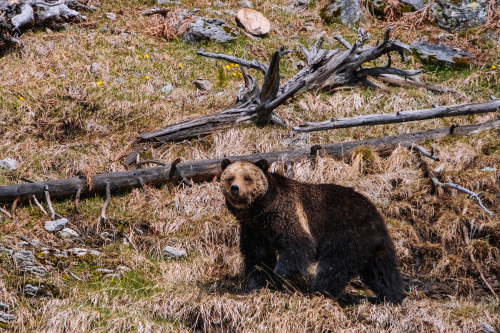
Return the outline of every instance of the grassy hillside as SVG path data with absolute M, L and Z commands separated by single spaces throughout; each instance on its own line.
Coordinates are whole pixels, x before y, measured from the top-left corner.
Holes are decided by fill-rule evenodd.
M 486 207 L 497 215 L 488 217 L 473 199 L 457 191 L 434 191 L 430 180 L 424 176 L 415 153 L 400 147 L 387 157 L 362 148 L 343 160 L 321 157 L 314 164 L 306 160 L 294 166 L 296 179 L 309 182 L 332 182 L 353 187 L 368 196 L 384 214 L 399 255 L 409 294 L 400 306 L 373 303 L 373 293 L 355 279 L 338 301 L 297 290 L 287 293 L 269 290 L 247 295 L 238 246 L 238 224 L 225 207 L 217 182 L 137 190 L 113 197 L 107 211 L 108 220 L 98 223 L 104 197 L 89 197 L 81 200 L 82 213 L 76 215 L 72 200 L 54 202 L 56 212 L 69 219 L 72 227 L 84 236 L 76 241 L 63 240 L 44 230 L 44 221 L 48 220 L 33 203 L 18 207 L 15 217 L 0 219 L 0 247 L 22 251 L 21 240 L 36 241 L 50 249 L 88 248 L 100 251 L 100 255 L 59 257 L 43 254 L 40 248 L 30 247 L 39 263 L 50 269 L 44 278 L 22 273 L 5 252 L 0 253 L 0 302 L 8 304 L 17 319 L 7 327 L 16 332 L 189 332 L 194 331 L 237 332 L 479 332 L 485 323 L 500 331 L 500 305 L 480 279 L 479 270 L 500 295 L 500 131 L 494 130 L 467 137 L 452 137 L 440 142 L 426 142 L 422 145 L 437 152 L 441 162 L 428 161 L 431 168 L 440 168 L 440 178 L 480 193 Z M 323 2 L 315 1 L 304 11 L 288 11 L 284 1 L 253 1 L 255 7 L 273 23 L 269 36 L 255 40 L 243 35 L 231 43 L 187 44 L 178 39 L 167 41 L 158 34 L 165 22 L 159 17 L 141 15 L 141 11 L 155 5 L 153 0 L 106 0 L 93 12 L 86 12 L 87 20 L 60 30 L 40 29 L 24 33 L 22 49 L 6 51 L 0 61 L 0 159 L 10 157 L 21 163 L 17 171 L 0 171 L 0 185 L 21 183 L 23 177 L 37 181 L 126 170 L 123 159 L 137 135 L 186 119 L 223 110 L 234 103 L 242 77 L 234 77 L 235 67 L 226 68 L 227 63 L 196 56 L 198 49 L 268 62 L 270 55 L 282 45 L 294 50 L 299 42 L 310 47 L 324 31 L 326 49 L 340 47 L 332 36 L 339 33 L 352 43 L 357 36 L 353 30 L 337 24 L 325 25 L 318 15 Z M 439 37 L 446 43 L 464 48 L 474 55 L 474 64 L 457 69 L 423 65 L 411 55 L 407 64 L 393 57 L 398 68 L 427 70 L 422 76 L 426 81 L 457 89 L 458 93 L 436 94 L 423 89 L 388 87 L 386 92 L 359 87 L 329 93 L 308 91 L 277 110 L 289 128 L 244 126 L 199 139 L 158 146 L 146 146 L 141 158 L 171 162 L 177 158 L 190 161 L 377 137 L 459 124 L 477 123 L 498 118 L 499 113 L 321 132 L 298 136 L 290 127 L 302 122 L 375 113 L 384 113 L 487 100 L 491 94 L 500 97 L 500 60 L 499 42 L 484 39 L 478 29 Z M 372 34 L 371 43 L 383 38 L 384 27 L 394 24 L 392 38 L 409 44 L 418 39 L 436 40 L 443 31 L 416 16 L 390 23 L 366 17 L 361 24 Z M 182 8 L 200 8 L 198 15 L 235 21 L 223 10 L 239 8 L 236 0 L 225 1 L 226 8 L 215 8 L 209 0 L 184 1 Z M 296 74 L 300 53 L 284 57 L 280 66 L 286 80 Z M 160 250 L 167 245 L 187 249 L 188 257 L 180 261 L 163 257 Z M 27 283 L 43 287 L 43 295 L 33 298 L 22 296 Z M 192 82 L 199 77 L 212 81 L 213 91 L 197 91 Z M 104 277 L 99 268 L 123 272 L 120 278 Z M 161 87 L 172 82 L 172 94 L 161 93 Z M 283 165 L 276 163 L 272 169 L 283 173 Z M 116 21 L 106 18 L 108 12 L 116 13 Z M 260 82 L 263 75 L 251 71 Z M 100 237 L 104 231 L 113 236 Z M 471 252 L 478 264 L 471 262 Z

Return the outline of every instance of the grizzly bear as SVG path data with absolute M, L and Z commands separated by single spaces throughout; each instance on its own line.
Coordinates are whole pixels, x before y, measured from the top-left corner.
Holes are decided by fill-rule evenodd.
M 244 261 L 244 271 L 248 278 L 247 292 L 265 287 L 270 280 L 278 281 L 278 286 L 283 286 L 284 281 L 295 279 L 306 274 L 311 264 L 317 262 L 316 271 L 312 283 L 312 291 L 335 297 L 339 295 L 352 278 L 359 274 L 365 284 L 375 292 L 380 300 L 395 303 L 400 302 L 406 295 L 404 289 L 394 245 L 389 235 L 382 216 L 370 200 L 351 188 L 332 184 L 311 184 L 299 182 L 269 171 L 269 164 L 265 159 L 255 163 L 243 162 L 234 162 L 224 159 L 221 164 L 222 172 L 220 180 L 220 186 L 228 208 L 241 224 L 240 248 Z

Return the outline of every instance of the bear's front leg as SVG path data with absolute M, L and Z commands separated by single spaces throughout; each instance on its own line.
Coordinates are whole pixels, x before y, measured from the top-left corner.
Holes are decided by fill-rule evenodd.
M 278 240 L 278 252 L 279 256 L 277 264 L 274 271 L 279 280 L 280 286 L 283 285 L 284 280 L 293 280 L 298 277 L 306 275 L 309 267 L 315 259 L 316 255 L 316 251 L 315 244 L 310 235 L 288 235 Z
M 266 286 L 268 281 L 273 280 L 273 269 L 277 261 L 275 248 L 269 244 L 266 237 L 258 231 L 250 227 L 243 223 L 241 223 L 240 238 L 240 249 L 244 259 L 244 272 L 246 277 L 248 277 L 246 292 L 250 293 L 254 290 L 260 289 Z

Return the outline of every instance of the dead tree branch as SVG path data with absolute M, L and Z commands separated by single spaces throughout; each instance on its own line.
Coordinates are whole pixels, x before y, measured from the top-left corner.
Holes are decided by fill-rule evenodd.
M 424 156 L 436 161 L 440 161 L 439 157 L 430 152 L 429 153 L 426 149 L 419 145 L 415 144 L 413 144 L 410 149 L 412 150 L 414 149 L 416 150 Z
M 449 117 L 484 113 L 497 112 L 500 108 L 500 100 L 491 100 L 485 102 L 464 104 L 448 106 L 440 106 L 428 109 L 408 111 L 399 111 L 395 113 L 387 114 L 373 114 L 360 116 L 349 118 L 338 119 L 332 118 L 331 120 L 322 122 L 307 122 L 298 126 L 293 128 L 295 131 L 306 132 L 362 126 L 397 123 L 437 118 Z
M 420 162 L 424 171 L 431 180 L 435 187 L 446 188 L 452 188 L 470 195 L 470 197 L 475 198 L 481 208 L 488 214 L 492 217 L 495 215 L 485 207 L 479 197 L 479 195 L 459 185 L 452 183 L 444 183 L 440 182 L 436 175 L 429 167 L 425 161 L 420 157 Z
M 45 186 L 50 186 L 52 198 L 65 199 L 74 196 L 81 187 L 81 196 L 101 194 L 106 193 L 108 185 L 111 193 L 117 193 L 131 190 L 145 185 L 160 186 L 172 181 L 180 182 L 184 179 L 194 182 L 211 181 L 220 174 L 220 165 L 222 158 L 177 164 L 177 160 L 170 165 L 166 166 L 95 175 L 88 184 L 85 177 L 77 177 L 60 180 L 0 186 L 0 203 L 13 203 L 16 199 L 27 200 L 34 195 L 39 198 L 43 196 L 43 190 Z M 438 140 L 452 134 L 459 135 L 467 135 L 493 129 L 500 128 L 500 120 L 497 121 L 472 125 L 453 127 L 453 134 L 450 127 L 445 128 L 378 138 L 332 144 L 321 147 L 317 145 L 312 147 L 284 151 L 227 157 L 231 159 L 255 162 L 261 159 L 266 159 L 270 162 L 292 162 L 299 161 L 305 158 L 315 158 L 317 154 L 338 157 L 346 156 L 358 147 L 363 146 L 371 147 L 382 154 L 389 153 L 399 146 L 409 147 L 416 143 L 431 139 Z
M 319 39 L 309 51 L 304 46 L 299 46 L 307 61 L 307 65 L 292 78 L 280 86 L 279 62 L 282 56 L 289 52 L 282 48 L 273 55 L 269 66 L 256 61 L 249 61 L 228 55 L 203 52 L 198 52 L 199 55 L 231 62 L 249 68 L 259 70 L 265 74 L 261 91 L 257 87 L 253 78 L 242 71 L 246 85 L 238 93 L 236 104 L 229 109 L 223 112 L 186 121 L 168 126 L 161 130 L 140 135 L 140 141 L 152 141 L 165 142 L 191 138 L 236 126 L 241 123 L 255 123 L 260 124 L 273 123 L 282 125 L 285 123 L 272 111 L 300 90 L 321 89 L 333 90 L 339 87 L 363 84 L 375 88 L 379 87 L 368 79 L 369 76 L 377 77 L 385 74 L 398 75 L 405 77 L 417 75 L 423 71 L 391 68 L 390 52 L 397 52 L 405 60 L 405 51 L 409 51 L 409 47 L 405 44 L 398 41 L 389 40 L 390 29 L 386 31 L 383 42 L 374 46 L 364 46 L 369 36 L 364 29 L 359 28 L 357 42 L 352 46 L 340 36 L 335 36 L 347 50 L 326 50 L 321 48 L 323 41 Z M 390 57 L 387 67 L 369 68 L 361 67 L 365 63 L 376 59 L 386 54 Z

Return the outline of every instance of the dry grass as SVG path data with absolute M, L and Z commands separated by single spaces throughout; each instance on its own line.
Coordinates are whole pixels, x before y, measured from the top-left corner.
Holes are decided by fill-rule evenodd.
M 92 197 L 81 200 L 82 215 L 75 215 L 72 200 L 56 202 L 55 209 L 87 236 L 85 242 L 68 243 L 42 230 L 45 218 L 33 204 L 18 208 L 16 218 L 0 220 L 0 246 L 17 249 L 20 235 L 50 248 L 91 247 L 103 252 L 98 258 L 40 258 L 40 262 L 52 269 L 45 279 L 17 275 L 9 259 L 0 255 L 0 301 L 10 304 L 18 320 L 9 326 L 17 332 L 188 332 L 192 331 L 289 332 L 478 332 L 483 322 L 500 331 L 500 304 L 489 295 L 468 255 L 462 229 L 468 227 L 473 253 L 490 284 L 500 293 L 500 171 L 500 132 L 493 131 L 466 138 L 452 138 L 423 144 L 439 154 L 442 162 L 429 162 L 442 181 L 451 181 L 480 193 L 486 207 L 496 213 L 495 219 L 485 215 L 473 200 L 456 191 L 434 191 L 429 179 L 425 178 L 414 154 L 402 147 L 386 157 L 363 147 L 341 161 L 326 157 L 294 164 L 294 178 L 309 182 L 333 182 L 355 188 L 371 198 L 387 218 L 388 227 L 395 241 L 410 295 L 400 306 L 372 304 L 372 293 L 355 280 L 338 301 L 300 292 L 284 293 L 268 290 L 250 295 L 242 294 L 245 278 L 240 275 L 242 260 L 238 250 L 238 224 L 225 208 L 217 183 L 196 184 L 191 188 L 173 185 L 114 196 L 108 209 L 108 219 L 99 229 L 116 235 L 115 242 L 96 236 L 97 221 L 104 198 Z M 225 80 L 217 74 L 226 63 L 195 56 L 197 48 L 265 61 L 281 45 L 292 48 L 299 42 L 309 45 L 322 30 L 326 31 L 326 47 L 337 47 L 331 36 L 340 32 L 351 42 L 356 35 L 340 25 L 324 26 L 319 18 L 319 3 L 301 13 L 290 12 L 280 1 L 254 1 L 255 6 L 273 22 L 270 37 L 254 41 L 243 36 L 231 44 L 187 45 L 176 39 L 166 42 L 147 31 L 160 22 L 158 18 L 140 16 L 140 11 L 153 6 L 153 1 L 105 1 L 95 13 L 87 13 L 88 21 L 61 31 L 33 31 L 23 35 L 24 47 L 20 52 L 10 52 L 0 59 L 0 158 L 11 157 L 21 162 L 17 171 L 0 173 L 0 185 L 22 182 L 20 177 L 43 180 L 124 170 L 123 159 L 115 159 L 139 134 L 168 124 L 228 108 L 234 101 L 241 79 L 234 79 L 227 70 Z M 427 67 L 426 80 L 454 88 L 466 94 L 434 94 L 421 89 L 389 88 L 388 93 L 358 88 L 328 94 L 308 91 L 277 111 L 292 126 L 304 121 L 424 108 L 434 104 L 454 104 L 484 100 L 500 91 L 498 72 L 490 68 L 500 56 L 499 45 L 480 44 L 466 33 L 453 37 L 453 43 L 480 50 L 484 64 L 457 70 Z M 250 126 L 228 130 L 205 138 L 146 149 L 142 156 L 170 162 L 177 158 L 187 161 L 286 149 L 293 147 L 370 138 L 439 127 L 498 119 L 498 114 L 300 134 L 282 128 Z M 441 32 L 426 21 L 410 20 L 396 30 L 393 37 L 409 43 L 418 38 L 434 38 Z M 182 8 L 200 8 L 199 14 L 233 21 L 223 10 L 237 8 L 237 0 L 227 1 L 227 8 L 213 8 L 208 1 L 191 1 Z M 47 285 L 47 295 L 36 300 L 20 296 L 23 284 L 30 282 Z M 167 260 L 160 255 L 165 244 L 187 249 L 189 258 L 179 261 Z M 96 268 L 130 267 L 121 280 L 104 280 Z M 291 78 L 300 56 L 294 54 L 282 60 L 283 75 Z M 197 91 L 191 82 L 200 76 L 210 80 L 216 88 L 210 92 Z M 382 37 L 384 23 L 373 20 L 363 22 L 374 38 Z M 412 56 L 406 65 L 393 58 L 395 65 L 406 69 L 422 67 Z M 175 86 L 168 96 L 159 91 L 169 81 Z M 106 12 L 117 13 L 117 21 L 106 20 Z M 273 169 L 283 173 L 284 165 L 274 163 Z M 132 240 L 139 251 L 134 251 L 124 236 Z M 315 29 L 308 32 L 304 22 L 312 23 Z M 487 166 L 498 171 L 481 171 Z M 75 281 L 70 272 L 84 281 Z

